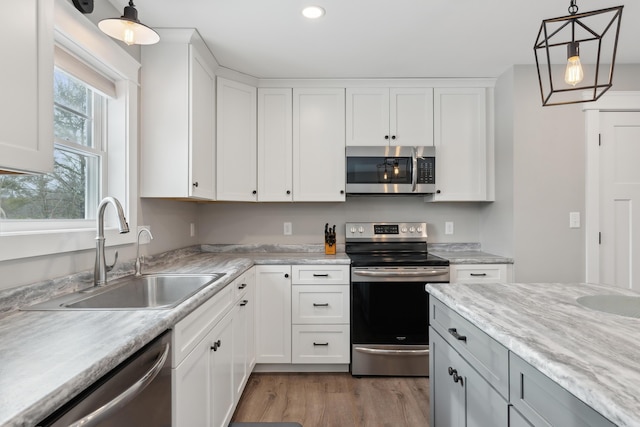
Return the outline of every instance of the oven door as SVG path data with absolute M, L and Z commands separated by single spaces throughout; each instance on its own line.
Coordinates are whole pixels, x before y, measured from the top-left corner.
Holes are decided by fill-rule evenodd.
M 429 295 L 425 289 L 425 283 L 442 282 L 449 282 L 449 267 L 384 268 L 380 267 L 352 267 L 351 304 L 352 375 L 428 376 L 429 338 L 428 334 L 429 312 Z

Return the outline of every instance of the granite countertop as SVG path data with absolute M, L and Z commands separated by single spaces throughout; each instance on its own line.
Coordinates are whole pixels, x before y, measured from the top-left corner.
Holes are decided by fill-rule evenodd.
M 476 243 L 435 243 L 429 245 L 429 252 L 434 255 L 447 259 L 452 264 L 514 264 L 514 259 L 485 252 L 480 249 L 480 244 Z
M 427 288 L 431 294 L 567 390 L 617 425 L 622 426 L 640 426 L 640 396 L 637 392 L 640 381 L 640 319 L 610 314 L 585 308 L 575 301 L 579 296 L 606 294 L 639 295 L 634 292 L 602 285 L 546 283 L 523 284 L 519 283 L 495 284 L 428 284 Z
M 62 288 L 73 290 L 86 286 L 86 281 L 80 284 L 73 282 L 86 274 L 14 290 L 0 294 L 0 303 L 6 308 L 0 324 L 0 426 L 31 426 L 45 417 L 120 363 L 157 336 L 174 325 L 253 265 L 268 264 L 350 264 L 349 258 L 343 253 L 328 255 L 316 250 L 306 251 L 271 251 L 253 248 L 257 252 L 223 250 L 214 246 L 204 246 L 199 250 L 176 251 L 152 260 L 152 266 L 143 268 L 143 273 L 162 272 L 201 273 L 218 272 L 227 273 L 222 278 L 202 290 L 175 308 L 168 310 L 95 311 L 15 311 L 15 307 L 42 301 L 60 293 Z M 131 274 L 131 270 L 119 274 Z

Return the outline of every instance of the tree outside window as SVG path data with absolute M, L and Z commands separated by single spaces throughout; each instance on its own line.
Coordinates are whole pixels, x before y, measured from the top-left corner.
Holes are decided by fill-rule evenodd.
M 30 220 L 91 219 L 99 200 L 100 174 L 103 152 L 101 133 L 103 119 L 102 114 L 105 98 L 82 82 L 56 68 L 54 74 L 54 169 L 52 173 L 40 175 L 26 175 L 22 176 L 0 175 L 0 220 Z

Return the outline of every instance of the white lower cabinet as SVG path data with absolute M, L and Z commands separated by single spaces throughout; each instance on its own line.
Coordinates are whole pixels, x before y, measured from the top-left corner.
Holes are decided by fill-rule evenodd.
M 253 268 L 240 276 L 184 319 L 179 322 L 174 329 L 172 383 L 173 426 L 178 427 L 201 426 L 226 427 L 229 423 L 254 363 L 252 321 L 254 304 L 251 300 L 253 293 Z
M 255 267 L 256 271 L 256 363 L 291 363 L 291 265 L 262 265 Z
M 450 273 L 450 283 L 507 283 L 512 282 L 512 264 L 451 264 Z
M 277 266 L 265 265 L 256 267 L 256 362 L 263 364 L 318 364 L 348 364 L 350 360 L 349 345 L 350 341 L 349 326 L 350 317 L 349 302 L 349 265 L 283 265 Z

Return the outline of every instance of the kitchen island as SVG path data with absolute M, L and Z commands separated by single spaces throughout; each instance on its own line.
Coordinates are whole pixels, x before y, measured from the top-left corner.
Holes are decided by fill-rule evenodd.
M 537 283 L 531 284 L 511 283 L 507 284 L 486 283 L 482 284 L 428 284 L 427 289 L 433 298 L 486 334 L 507 350 L 510 358 L 519 358 L 617 426 L 640 426 L 640 396 L 637 391 L 640 380 L 640 319 L 605 313 L 584 307 L 575 301 L 579 296 L 608 294 L 638 295 L 630 291 L 602 285 L 586 284 Z M 515 400 L 513 390 L 509 401 Z

